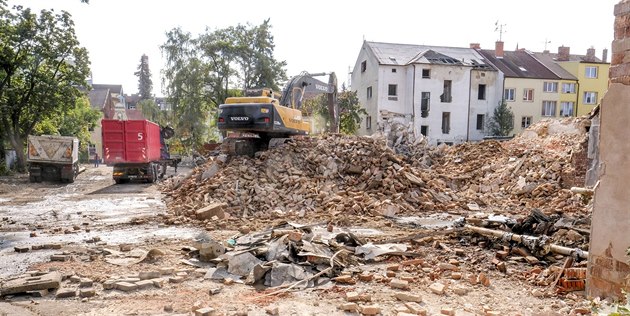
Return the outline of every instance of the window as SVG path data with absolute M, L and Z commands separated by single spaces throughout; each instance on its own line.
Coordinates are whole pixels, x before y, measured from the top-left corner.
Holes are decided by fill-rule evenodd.
M 430 108 L 430 92 L 422 92 L 421 95 L 421 117 L 425 118 L 428 117 L 429 112 Z
M 452 82 L 451 80 L 444 80 L 443 93 L 440 97 L 440 101 L 443 102 L 448 103 L 452 102 L 451 90 Z
M 361 64 L 361 71 L 362 73 L 366 71 L 367 65 L 366 61 L 363 61 Z
M 522 117 L 521 126 L 522 128 L 526 128 L 530 126 L 532 122 L 532 117 L 530 116 L 524 116 Z
M 367 116 L 366 119 L 366 128 L 367 130 L 371 129 L 371 116 Z
M 486 85 L 484 84 L 479 84 L 478 89 L 478 100 L 485 100 L 486 98 Z
M 506 88 L 508 89 L 504 89 L 504 99 L 507 101 L 515 101 L 515 89 L 513 88 Z
M 397 85 L 395 84 L 389 84 L 388 87 L 388 100 L 396 101 L 398 100 L 397 95 Z
M 430 69 L 422 69 L 422 78 L 429 79 L 430 77 Z
M 556 101 L 543 101 L 543 103 L 541 115 L 544 116 L 556 116 Z
M 398 72 L 397 71 L 397 69 L 393 68 L 392 68 L 391 72 L 394 73 Z
M 574 83 L 563 83 L 562 86 L 562 93 L 575 93 L 576 89 L 576 84 Z
M 397 96 L 397 85 L 395 84 L 389 84 L 388 89 L 388 95 L 391 96 Z
M 574 108 L 574 102 L 561 102 L 560 115 L 566 117 L 573 116 Z
M 590 67 L 585 67 L 585 77 L 588 78 L 597 78 L 598 67 L 592 66 L 588 66 Z
M 557 92 L 558 90 L 558 83 L 556 82 L 544 82 L 543 87 L 543 91 L 546 92 Z
M 533 101 L 533 99 L 534 89 L 524 89 L 523 100 L 526 101 Z
M 443 112 L 442 115 L 442 133 L 444 134 L 448 134 L 450 131 L 450 112 Z
M 597 102 L 597 92 L 592 92 L 586 91 L 588 92 L 584 92 L 584 98 L 583 103 L 586 104 L 596 104 Z
M 423 136 L 427 136 L 428 134 L 428 126 L 426 125 L 421 125 L 420 132 Z
M 368 99 L 372 98 L 372 88 L 371 86 L 367 88 L 367 93 L 366 91 L 367 96 L 367 100 Z
M 483 114 L 478 114 L 477 117 L 476 125 L 476 129 L 479 130 L 483 131 L 484 130 L 485 120 L 485 115 Z

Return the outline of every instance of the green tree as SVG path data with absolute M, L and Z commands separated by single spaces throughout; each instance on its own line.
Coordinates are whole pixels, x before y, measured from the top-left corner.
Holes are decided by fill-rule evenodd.
M 508 106 L 506 101 L 502 100 L 494 110 L 493 116 L 489 118 L 488 122 L 488 126 L 490 133 L 494 136 L 509 136 L 512 132 L 514 125 L 514 116 L 512 110 Z
M 69 13 L 63 11 L 57 15 L 53 11 L 43 10 L 38 15 L 20 6 L 14 6 L 12 10 L 7 9 L 4 1 L 0 0 L 0 122 L 3 136 L 16 151 L 18 171 L 24 171 L 26 164 L 24 147 L 26 138 L 41 121 L 63 114 L 75 107 L 76 99 L 82 96 L 81 88 L 87 89 L 86 79 L 89 74 L 89 63 L 87 50 L 81 47 L 75 35 L 74 24 Z
M 359 128 L 362 121 L 362 116 L 367 115 L 367 111 L 359 104 L 357 93 L 348 90 L 340 92 L 337 99 L 339 111 L 339 120 L 340 122 L 339 131 L 344 134 L 355 134 Z M 305 100 L 303 104 L 302 111 L 305 116 L 315 116 L 319 120 L 323 120 L 325 126 L 331 125 L 328 106 L 328 95 L 323 94 L 311 100 Z
M 195 36 L 178 28 L 166 32 L 167 41 L 160 48 L 166 60 L 166 66 L 162 73 L 163 82 L 169 102 L 173 105 L 176 120 L 175 127 L 177 137 L 181 137 L 182 146 L 191 149 L 201 144 L 217 133 L 212 128 L 218 106 L 238 88 L 266 87 L 277 88 L 279 81 L 286 79 L 286 73 L 283 69 L 285 62 L 276 61 L 273 55 L 273 38 L 270 33 L 270 25 L 268 19 L 260 26 L 240 25 L 214 30 L 207 29 L 205 33 Z
M 148 59 L 147 55 L 143 54 L 141 57 L 140 63 L 138 67 L 138 71 L 133 74 L 138 77 L 139 82 L 138 83 L 138 89 L 140 97 L 140 100 L 145 100 L 153 98 L 152 91 L 153 85 L 151 77 L 151 73 L 149 68 Z
M 90 131 L 93 131 L 102 115 L 101 111 L 91 108 L 88 97 L 84 96 L 77 99 L 73 107 L 68 109 L 63 114 L 45 119 L 38 123 L 33 130 L 32 134 L 39 135 L 45 134 L 50 135 L 73 136 L 78 138 L 80 142 L 80 152 L 87 153 L 87 147 L 90 142 L 91 136 Z

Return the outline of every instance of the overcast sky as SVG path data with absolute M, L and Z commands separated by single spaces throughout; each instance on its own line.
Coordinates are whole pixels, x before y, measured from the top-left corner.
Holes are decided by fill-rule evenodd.
M 495 32 L 495 21 L 504 25 L 502 37 L 506 50 L 513 50 L 517 47 L 535 51 L 543 51 L 547 40 L 547 49 L 557 53 L 557 47 L 562 45 L 571 47 L 571 53 L 585 54 L 588 47 L 595 47 L 597 56 L 601 58 L 602 49 L 610 48 L 613 38 L 614 6 L 620 0 L 450 0 L 428 1 L 392 0 L 380 2 L 372 1 L 278 1 L 144 0 L 90 0 L 90 4 L 83 4 L 78 0 L 8 0 L 9 7 L 18 4 L 37 10 L 45 9 L 66 10 L 74 17 L 78 39 L 89 51 L 94 83 L 109 84 L 121 84 L 127 94 L 138 92 L 138 80 L 134 75 L 143 53 L 148 55 L 156 95 L 162 96 L 160 72 L 163 63 L 159 46 L 165 42 L 165 31 L 178 27 L 197 35 L 207 28 L 213 29 L 248 23 L 258 25 L 270 17 L 276 47 L 275 54 L 277 59 L 286 61 L 288 76 L 294 76 L 304 69 L 310 73 L 335 71 L 340 84 L 348 81 L 348 68 L 353 69 L 363 40 L 385 42 L 445 46 L 468 47 L 471 42 L 479 42 L 483 48 L 493 49 L 500 32 Z

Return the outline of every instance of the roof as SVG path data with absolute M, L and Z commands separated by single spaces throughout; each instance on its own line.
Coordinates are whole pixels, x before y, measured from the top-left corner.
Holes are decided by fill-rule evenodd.
M 533 53 L 534 57 L 537 59 L 553 72 L 561 79 L 570 80 L 577 80 L 577 78 L 557 63 L 552 56 L 548 53 Z
M 535 58 L 528 52 L 524 50 L 510 51 L 504 51 L 504 55 L 503 58 L 497 58 L 494 50 L 478 50 L 485 57 L 486 61 L 492 64 L 504 73 L 505 77 L 510 78 L 552 79 L 560 79 L 560 77 L 553 72 Z
M 97 109 L 102 110 L 105 105 L 107 98 L 109 94 L 109 89 L 97 89 L 99 90 L 94 89 L 94 90 L 89 91 L 88 96 L 90 103 L 91 107 Z
M 569 56 L 569 60 L 567 61 L 574 62 L 597 63 L 604 63 L 601 59 L 595 56 L 592 57 L 593 59 L 589 61 L 586 55 L 582 55 L 570 54 Z M 548 53 L 544 52 L 546 53 L 535 53 L 538 54 L 546 54 L 550 56 L 554 61 L 558 61 L 557 60 L 558 53 Z
M 365 45 L 370 48 L 380 65 L 406 65 L 414 63 L 443 64 L 453 64 L 469 66 L 480 68 L 487 68 L 493 70 L 492 66 L 483 62 L 482 57 L 476 50 L 469 48 L 451 47 L 405 44 L 374 42 L 365 41 Z
M 123 90 L 123 89 L 122 85 L 116 84 L 92 84 L 92 88 L 95 90 L 101 90 L 108 89 L 112 92 L 110 93 L 115 93 L 122 94 Z

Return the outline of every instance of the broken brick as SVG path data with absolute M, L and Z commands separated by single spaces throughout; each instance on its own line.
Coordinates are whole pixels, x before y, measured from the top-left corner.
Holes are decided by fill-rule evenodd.
M 442 309 L 441 307 L 440 313 L 443 315 L 454 316 L 455 314 L 455 310 L 453 308 L 449 307 L 443 307 Z
M 369 306 L 365 306 L 361 307 L 361 314 L 364 315 L 376 315 L 380 314 L 381 310 L 381 308 L 377 305 L 367 305 Z
M 396 299 L 406 302 L 414 302 L 418 303 L 422 302 L 422 298 L 420 295 L 416 295 L 404 292 L 398 292 L 394 295 Z
M 358 305 L 355 303 L 344 303 L 338 308 L 344 311 L 353 312 L 357 312 L 358 310 Z
M 408 290 L 409 288 L 409 282 L 403 280 L 397 279 L 392 279 L 389 284 L 390 284 L 390 287 L 397 289 L 401 289 Z
M 429 290 L 430 290 L 434 293 L 440 295 L 444 294 L 446 287 L 444 284 L 437 282 L 435 283 L 434 283 L 429 286 Z
M 356 282 L 352 277 L 351 275 L 342 275 L 331 279 L 334 281 L 339 283 L 348 284 L 355 284 Z

